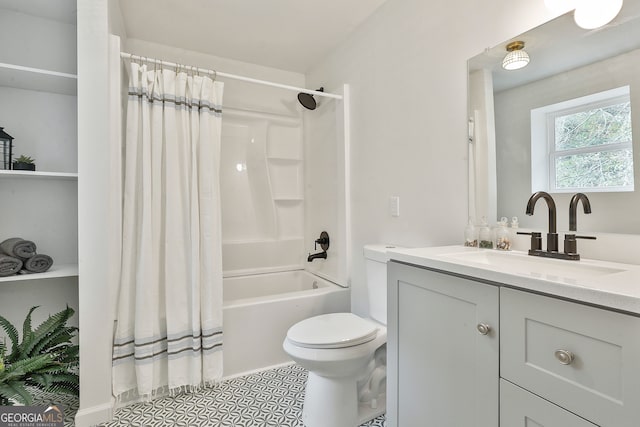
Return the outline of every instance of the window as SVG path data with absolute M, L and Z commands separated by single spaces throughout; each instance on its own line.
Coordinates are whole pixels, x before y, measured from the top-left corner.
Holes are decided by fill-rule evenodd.
M 541 189 L 552 192 L 599 191 L 634 191 L 634 177 L 631 122 L 631 108 L 629 86 L 615 89 L 532 110 L 531 114 L 532 142 L 532 190 L 537 191 Z

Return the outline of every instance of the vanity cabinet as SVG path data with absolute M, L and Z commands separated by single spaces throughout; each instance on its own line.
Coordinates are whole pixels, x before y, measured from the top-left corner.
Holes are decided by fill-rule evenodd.
M 387 422 L 389 426 L 435 426 L 442 427 L 481 426 L 494 427 L 498 425 L 499 369 L 499 288 L 459 277 L 397 263 L 391 261 L 388 265 L 389 282 L 388 293 L 388 389 Z
M 640 423 L 640 317 L 562 299 L 511 288 L 508 284 L 485 282 L 442 271 L 393 262 L 388 262 L 388 375 L 387 422 L 390 427 L 432 426 L 523 427 L 532 425 L 546 427 L 638 427 Z
M 596 427 L 598 426 L 537 396 L 501 378 L 500 383 L 500 426 L 517 427 L 530 427 L 534 426 L 545 427 Z
M 615 312 L 558 299 L 501 287 L 500 301 L 501 337 L 500 359 L 502 377 L 547 400 L 600 426 L 625 427 L 637 427 L 640 423 L 640 318 Z

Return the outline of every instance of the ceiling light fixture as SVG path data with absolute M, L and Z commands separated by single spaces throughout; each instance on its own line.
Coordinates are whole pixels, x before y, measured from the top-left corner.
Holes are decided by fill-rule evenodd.
M 621 9 L 623 4 L 623 0 L 582 0 L 576 7 L 574 14 L 575 21 L 578 26 L 585 29 L 593 29 L 598 28 L 607 24 L 617 16 Z
M 507 53 L 502 62 L 502 67 L 506 70 L 516 70 L 525 67 L 529 63 L 530 59 L 529 55 L 524 49 L 525 45 L 523 41 L 516 41 L 509 43 L 506 47 Z

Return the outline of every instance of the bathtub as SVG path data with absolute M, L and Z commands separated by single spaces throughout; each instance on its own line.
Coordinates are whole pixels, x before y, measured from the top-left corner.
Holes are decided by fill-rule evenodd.
M 350 311 L 349 290 L 341 287 L 303 270 L 295 270 L 283 272 L 270 273 L 224 278 L 223 330 L 224 334 L 224 377 L 231 377 L 284 364 L 291 361 L 282 348 L 283 341 L 290 326 L 301 320 L 316 315 L 335 312 Z

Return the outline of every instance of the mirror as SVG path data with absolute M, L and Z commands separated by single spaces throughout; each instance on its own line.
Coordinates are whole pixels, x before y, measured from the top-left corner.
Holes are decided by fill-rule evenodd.
M 583 191 L 591 201 L 592 215 L 584 215 L 580 207 L 578 215 L 578 233 L 600 232 L 640 234 L 640 3 L 627 1 L 618 17 L 607 26 L 594 30 L 583 30 L 576 25 L 570 12 L 475 56 L 468 61 L 469 151 L 469 211 L 476 221 L 485 215 L 492 224 L 499 218 L 517 216 L 521 227 L 546 231 L 548 218 L 544 202 L 538 206 L 533 216 L 525 216 L 525 209 L 528 199 L 534 191 L 545 190 L 551 193 L 556 203 L 558 231 L 568 231 L 568 214 L 570 197 L 577 191 L 559 192 L 532 186 L 532 170 L 539 175 L 538 162 L 532 169 L 532 143 L 547 145 L 546 141 L 540 141 L 538 131 L 532 139 L 531 110 L 617 88 L 628 86 L 630 90 L 633 173 L 636 191 Z M 506 45 L 514 41 L 523 41 L 531 60 L 525 68 L 511 71 L 503 70 L 501 64 L 506 52 Z

